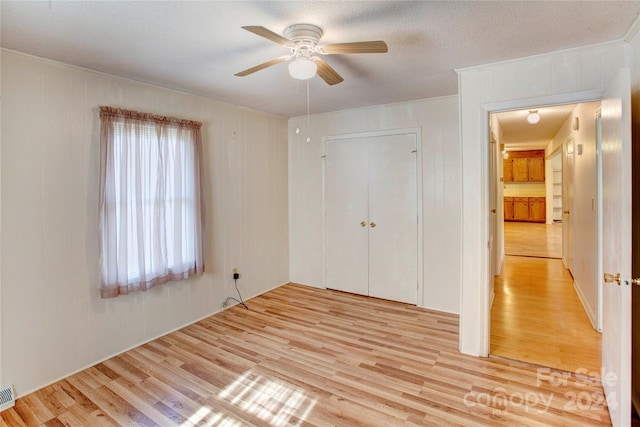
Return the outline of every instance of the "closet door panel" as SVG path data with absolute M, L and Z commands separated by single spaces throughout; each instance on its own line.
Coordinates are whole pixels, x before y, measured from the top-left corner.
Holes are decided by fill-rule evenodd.
M 368 295 L 368 180 L 367 171 L 368 143 L 366 139 L 349 139 L 337 141 L 328 141 L 326 145 L 325 171 L 326 269 L 326 287 L 332 289 L 364 295 Z
M 417 201 L 416 136 L 412 134 L 370 137 L 369 155 L 369 296 L 414 304 L 417 302 Z

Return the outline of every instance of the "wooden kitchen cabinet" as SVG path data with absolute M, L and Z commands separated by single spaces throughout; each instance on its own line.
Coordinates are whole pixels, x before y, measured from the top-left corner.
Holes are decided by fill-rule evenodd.
M 504 197 L 504 220 L 509 221 L 536 222 L 546 222 L 546 201 L 545 197 Z
M 545 182 L 544 150 L 531 150 L 529 151 L 515 151 L 509 152 L 509 158 L 503 160 L 503 176 L 504 182 Z
M 507 220 L 513 220 L 514 218 L 514 204 L 513 197 L 504 197 L 504 219 Z
M 529 221 L 529 197 L 514 197 L 514 221 Z
M 528 182 L 528 158 L 513 158 L 513 182 Z
M 513 182 L 513 160 L 511 159 L 504 159 L 503 162 L 503 181 L 506 182 Z
M 528 181 L 537 182 L 545 182 L 545 174 L 544 157 L 532 157 L 527 159 L 528 175 Z
M 529 200 L 529 220 L 533 222 L 546 222 L 546 201 L 544 197 L 530 197 Z

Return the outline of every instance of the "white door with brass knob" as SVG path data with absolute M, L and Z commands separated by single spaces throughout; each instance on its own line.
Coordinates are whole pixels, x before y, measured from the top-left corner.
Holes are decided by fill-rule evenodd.
M 631 403 L 631 285 L 630 279 L 631 269 L 631 146 L 630 94 L 629 70 L 624 68 L 618 75 L 602 101 L 601 111 L 602 123 L 602 228 L 602 256 L 604 276 L 602 282 L 603 308 L 602 359 L 604 375 L 603 388 L 604 388 L 613 427 L 630 425 Z
M 327 288 L 392 300 L 416 304 L 418 295 L 418 222 L 417 161 L 417 137 L 415 133 L 393 135 L 369 136 L 365 138 L 347 138 L 325 141 L 325 167 L 325 284 Z
M 325 162 L 325 208 L 326 212 L 325 225 L 325 239 L 326 287 L 352 293 L 368 295 L 368 194 L 367 157 L 361 154 L 368 151 L 368 141 L 364 138 L 327 143 Z
M 416 139 L 414 134 L 406 134 L 371 138 L 369 148 L 369 216 L 370 220 L 369 245 L 369 296 L 416 304 L 417 298 L 417 215 Z

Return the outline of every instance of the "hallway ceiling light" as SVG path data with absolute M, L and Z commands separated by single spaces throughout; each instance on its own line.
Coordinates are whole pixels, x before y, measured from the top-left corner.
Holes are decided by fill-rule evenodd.
M 529 124 L 537 124 L 540 120 L 540 115 L 538 114 L 538 110 L 530 110 L 528 116 L 527 115 L 527 120 Z

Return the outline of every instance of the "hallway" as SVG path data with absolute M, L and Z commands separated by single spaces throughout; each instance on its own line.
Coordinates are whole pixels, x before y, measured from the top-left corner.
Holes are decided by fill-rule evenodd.
M 554 368 L 570 372 L 589 373 L 598 373 L 601 365 L 601 335 L 593 329 L 573 286 L 573 279 L 560 258 L 562 225 L 557 224 L 551 225 L 505 222 L 505 259 L 501 275 L 494 278 L 495 295 L 491 313 L 491 354 L 497 356 Z
M 508 222 L 504 222 L 505 255 L 513 255 L 560 259 L 562 256 L 562 224 L 558 223 L 550 225 L 538 223 L 518 222 Z

